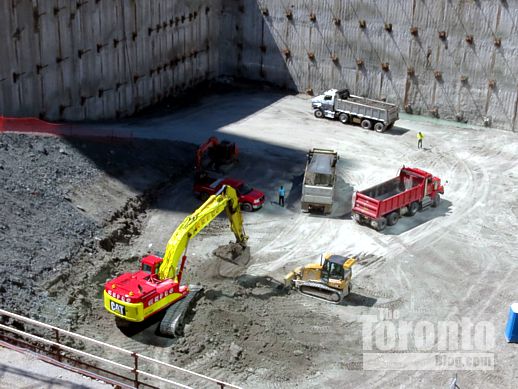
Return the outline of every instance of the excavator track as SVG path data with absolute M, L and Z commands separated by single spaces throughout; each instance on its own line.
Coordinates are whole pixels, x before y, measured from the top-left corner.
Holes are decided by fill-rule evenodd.
M 183 336 L 185 321 L 185 316 L 188 311 L 203 294 L 203 287 L 199 285 L 190 285 L 188 295 L 168 308 L 160 324 L 159 331 L 161 335 L 169 337 L 179 337 Z
M 318 282 L 304 281 L 298 283 L 297 287 L 300 292 L 301 293 L 317 299 L 335 304 L 341 303 L 342 299 L 342 294 L 335 289 L 319 283 Z

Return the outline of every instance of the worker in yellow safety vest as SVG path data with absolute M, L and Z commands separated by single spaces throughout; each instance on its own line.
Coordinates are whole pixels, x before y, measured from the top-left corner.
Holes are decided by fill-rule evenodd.
M 418 142 L 417 147 L 418 145 L 418 149 L 422 149 L 422 143 L 424 138 L 424 134 L 422 132 L 418 132 L 417 136 Z

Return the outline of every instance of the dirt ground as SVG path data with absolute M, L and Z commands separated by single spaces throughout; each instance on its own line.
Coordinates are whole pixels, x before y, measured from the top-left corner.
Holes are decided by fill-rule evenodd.
M 518 211 L 518 137 L 511 133 L 404 115 L 391 132 L 379 134 L 354 126 L 313 118 L 306 96 L 286 96 L 271 92 L 237 92 L 208 96 L 189 107 L 168 108 L 116 125 L 102 125 L 110 131 L 131 132 L 131 140 L 107 143 L 12 134 L 0 134 L 0 253 L 0 303 L 2 307 L 245 387 L 325 386 L 356 387 L 446 387 L 456 373 L 460 387 L 511 387 L 517 376 L 517 348 L 502 337 L 509 306 L 516 298 Z M 179 223 L 201 203 L 192 195 L 194 146 L 212 135 L 237 142 L 241 152 L 239 164 L 227 173 L 265 192 L 268 200 L 262 210 L 244 215 L 252 260 L 242 268 L 217 259 L 212 250 L 234 239 L 224 217 L 218 218 L 189 244 L 187 282 L 202 284 L 207 291 L 189 318 L 185 337 L 174 341 L 155 336 L 156 320 L 137 328 L 118 323 L 101 307 L 103 282 L 125 271 L 137 270 L 139 258 L 149 251 L 162 253 L 169 237 Z M 437 322 L 447 320 L 460 323 L 463 318 L 491 323 L 495 327 L 494 370 L 364 370 L 363 317 L 396 311 L 400 320 Z M 382 233 L 355 224 L 350 217 L 352 192 L 392 178 L 402 165 L 419 167 L 447 180 L 442 205 L 402 220 Z M 340 305 L 327 304 L 281 288 L 278 281 L 295 266 L 314 261 L 325 251 L 357 255 L 360 261 L 353 269 L 353 293 Z M 329 218 L 300 212 L 301 184 L 307 150 L 312 147 L 335 148 L 339 153 L 337 193 L 334 210 Z M 280 208 L 275 202 L 278 185 L 286 186 L 286 208 Z M 424 150 L 417 150 L 416 131 L 425 132 Z

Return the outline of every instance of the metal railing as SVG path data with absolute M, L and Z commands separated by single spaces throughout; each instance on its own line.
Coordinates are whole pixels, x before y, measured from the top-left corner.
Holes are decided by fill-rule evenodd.
M 36 350 L 36 356 L 48 362 L 54 363 L 61 367 L 80 372 L 93 378 L 102 380 L 108 383 L 126 388 L 135 387 L 145 387 L 152 388 L 161 387 L 165 384 L 180 388 L 192 388 L 187 384 L 163 376 L 164 374 L 174 372 L 183 376 L 183 382 L 198 382 L 206 388 L 208 383 L 223 388 L 239 388 L 238 386 L 216 379 L 115 346 L 81 335 L 0 309 L 0 337 L 6 342 L 12 345 L 22 345 L 21 348 Z M 28 324 L 40 330 L 47 330 L 52 335 L 35 334 L 35 330 L 30 333 L 20 323 Z M 92 352 L 83 351 L 86 347 L 91 347 L 95 350 L 101 350 L 103 354 L 115 353 L 116 357 L 112 357 L 96 355 Z M 121 360 L 125 358 L 129 359 L 131 363 L 125 364 L 114 360 Z M 159 371 L 161 375 L 148 371 L 150 370 Z M 80 345 L 70 341 L 69 339 L 79 341 Z M 47 339 L 53 336 L 53 340 Z

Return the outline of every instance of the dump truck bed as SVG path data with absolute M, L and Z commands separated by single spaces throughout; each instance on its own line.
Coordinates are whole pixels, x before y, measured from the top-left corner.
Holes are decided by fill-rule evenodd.
M 414 175 L 407 175 L 403 174 L 399 176 L 364 190 L 357 192 L 353 207 L 353 211 L 364 215 L 370 218 L 375 219 L 411 203 L 422 199 L 423 195 L 425 177 Z
M 305 172 L 301 201 L 303 210 L 307 210 L 319 208 L 323 209 L 324 213 L 330 212 L 333 201 L 334 189 L 336 174 L 336 164 L 338 157 L 337 153 L 333 150 L 319 149 L 313 149 L 308 155 L 308 161 Z
M 399 117 L 399 111 L 398 107 L 392 104 L 384 102 L 361 97 L 352 95 L 346 99 L 336 98 L 335 105 L 336 110 L 345 112 L 362 117 L 382 121 L 388 125 L 395 122 Z

